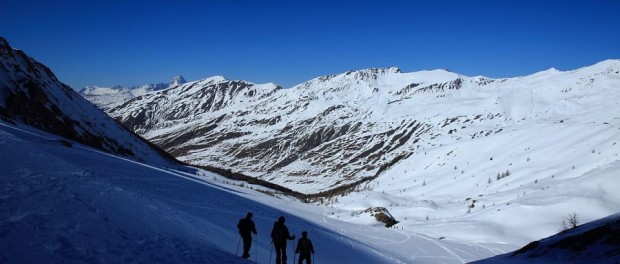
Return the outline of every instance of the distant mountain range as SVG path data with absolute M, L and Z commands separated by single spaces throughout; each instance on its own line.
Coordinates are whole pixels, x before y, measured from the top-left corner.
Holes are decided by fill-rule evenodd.
M 111 87 L 87 86 L 78 92 L 78 93 L 88 100 L 94 103 L 102 109 L 104 110 L 108 110 L 118 105 L 135 97 L 141 96 L 147 93 L 176 87 L 187 82 L 181 75 L 178 75 L 169 82 L 128 87 L 124 87 L 119 85 Z
M 549 142 L 560 132 L 590 123 L 610 132 L 615 131 L 619 108 L 620 61 L 608 60 L 578 70 L 563 72 L 553 69 L 522 77 L 495 79 L 479 76 L 471 77 L 443 70 L 402 73 L 398 68 L 366 69 L 319 77 L 285 90 L 272 83 L 259 84 L 243 81 L 228 80 L 220 76 L 192 82 L 135 97 L 107 110 L 108 114 L 132 130 L 166 150 L 179 159 L 194 165 L 218 168 L 252 177 L 308 194 L 344 190 L 377 177 L 390 168 L 416 160 L 425 159 L 425 152 L 449 146 L 454 149 L 444 155 L 465 157 L 472 154 L 458 149 L 487 149 L 476 154 L 491 158 L 498 150 L 519 153 L 530 146 L 527 140 L 543 136 L 538 128 L 553 127 Z M 478 146 L 486 138 L 502 138 L 492 145 Z M 516 139 L 525 143 L 510 150 L 502 147 L 513 144 Z M 557 166 L 567 160 L 552 160 L 547 166 Z M 577 140 L 580 135 L 566 135 L 566 140 Z M 496 164 L 506 170 L 510 167 Z M 519 138 L 509 137 L 518 134 Z

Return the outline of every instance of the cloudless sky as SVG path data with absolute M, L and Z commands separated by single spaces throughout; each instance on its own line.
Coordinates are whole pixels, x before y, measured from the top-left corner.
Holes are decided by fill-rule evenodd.
M 89 85 L 110 86 L 118 84 L 125 86 L 164 82 L 179 74 L 191 81 L 217 75 L 259 83 L 274 82 L 284 87 L 289 87 L 315 77 L 358 69 L 397 66 L 404 72 L 443 68 L 468 76 L 483 75 L 496 78 L 526 75 L 553 67 L 562 70 L 571 70 L 604 60 L 620 58 L 620 0 L 611 0 L 455 1 L 335 1 L 215 0 L 196 1 L 126 0 L 1 0 L 0 5 L 0 36 L 6 38 L 13 47 L 20 49 L 52 69 L 61 80 L 76 89 Z

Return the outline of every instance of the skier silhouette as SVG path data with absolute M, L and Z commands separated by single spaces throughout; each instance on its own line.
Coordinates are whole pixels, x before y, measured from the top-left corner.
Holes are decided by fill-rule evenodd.
M 296 236 L 291 236 L 288 229 L 285 224 L 285 219 L 282 215 L 274 224 L 271 234 L 272 241 L 274 245 L 276 252 L 276 264 L 286 264 L 287 259 L 286 250 L 287 244 L 287 240 L 294 240 Z
M 311 254 L 315 254 L 314 249 L 311 240 L 307 238 L 307 231 L 303 231 L 302 234 L 302 238 L 299 239 L 297 245 L 295 252 L 300 254 L 298 264 L 302 264 L 304 259 L 305 261 L 306 259 L 306 264 L 310 264 L 312 263 L 311 258 Z
M 255 223 L 251 220 L 252 218 L 252 213 L 248 212 L 245 218 L 240 219 L 240 220 L 237 226 L 240 235 L 243 240 L 244 245 L 243 249 L 244 251 L 242 257 L 242 258 L 246 259 L 249 258 L 250 254 L 249 253 L 252 241 L 252 233 L 257 234 L 256 228 L 255 227 Z

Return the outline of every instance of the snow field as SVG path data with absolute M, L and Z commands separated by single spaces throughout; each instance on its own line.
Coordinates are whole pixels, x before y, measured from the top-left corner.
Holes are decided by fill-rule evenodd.
M 195 176 L 133 162 L 74 144 L 71 148 L 64 146 L 53 135 L 39 136 L 42 132 L 23 127 L 18 129 L 4 123 L 0 126 L 1 174 L 3 186 L 0 190 L 0 235 L 1 260 L 9 262 L 21 261 L 30 262 L 124 262 L 243 263 L 241 259 L 235 256 L 238 239 L 235 223 L 249 211 L 253 212 L 259 235 L 251 252 L 251 259 L 266 264 L 271 247 L 268 236 L 274 221 L 281 215 L 287 216 L 287 224 L 292 233 L 299 237 L 302 230 L 308 230 L 317 252 L 315 260 L 321 263 L 460 263 L 486 257 L 503 250 L 470 245 L 451 241 L 442 241 L 419 234 L 413 234 L 396 230 L 350 223 L 328 217 L 325 213 L 326 207 L 313 206 L 292 200 L 277 198 L 244 188 L 195 179 L 209 177 L 208 173 Z M 293 254 L 291 241 L 288 252 L 292 260 Z

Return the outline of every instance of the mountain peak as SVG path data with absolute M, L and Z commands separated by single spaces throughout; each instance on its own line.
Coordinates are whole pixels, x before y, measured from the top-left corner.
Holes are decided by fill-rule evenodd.
M 0 36 L 0 47 L 10 47 L 10 46 L 7 40 L 4 38 Z
M 217 76 L 214 76 L 206 78 L 197 81 L 195 82 L 204 83 L 216 83 L 226 81 L 228 81 L 224 76 L 220 75 L 215 75 Z
M 542 76 L 555 75 L 562 72 L 557 69 L 553 67 L 549 68 L 549 69 L 537 72 L 529 76 Z
M 173 78 L 172 79 L 168 84 L 169 87 L 181 85 L 187 82 L 183 76 L 182 75 L 178 75 Z
M 373 75 L 371 76 L 390 74 L 401 73 L 400 69 L 397 67 L 390 67 L 388 68 L 370 68 L 358 70 L 351 70 L 345 73 L 344 75 L 348 75 L 353 74 L 357 76 L 358 77 L 367 77 Z
M 391 67 L 389 68 L 370 68 L 358 70 L 350 70 L 346 72 L 338 74 L 327 75 L 321 76 L 305 82 L 297 86 L 309 87 L 318 84 L 322 83 L 326 83 L 336 81 L 336 82 L 343 81 L 347 82 L 352 80 L 355 81 L 361 81 L 376 80 L 378 76 L 382 76 L 390 74 L 395 74 L 402 73 L 398 67 Z

